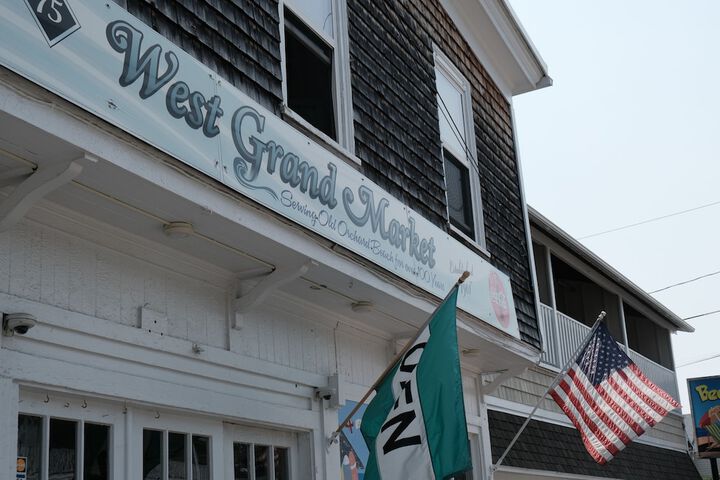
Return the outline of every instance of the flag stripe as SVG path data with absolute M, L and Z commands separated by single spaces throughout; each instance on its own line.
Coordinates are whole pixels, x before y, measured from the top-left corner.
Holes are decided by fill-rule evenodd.
M 671 397 L 668 393 L 663 390 L 657 385 L 650 381 L 637 365 L 633 364 L 629 366 L 632 371 L 641 381 L 658 395 L 667 401 L 673 408 L 673 409 L 681 407 L 681 404 Z
M 578 421 L 573 413 L 559 394 L 554 389 L 551 393 L 551 395 L 578 430 L 582 433 L 581 437 L 586 449 L 596 462 L 603 465 L 609 458 L 604 457 L 595 447 L 592 442 L 590 437 L 585 432 L 582 425 Z
M 568 383 L 564 379 L 558 386 L 565 394 L 566 399 L 570 401 L 575 410 L 579 414 L 579 418 L 602 445 L 606 449 L 613 455 L 617 454 L 624 444 L 615 436 L 613 435 L 614 438 L 608 437 L 602 430 L 591 416 L 597 417 L 593 408 L 581 401 Z M 618 442 L 616 446 L 615 441 Z
M 619 372 L 625 381 L 639 392 L 638 394 L 646 404 L 661 415 L 664 416 L 674 408 L 672 404 L 656 394 L 654 390 L 646 385 L 641 379 L 639 379 L 631 369 L 628 367 Z
M 577 378 L 573 368 L 567 375 L 572 379 L 573 390 L 580 394 L 589 408 L 591 408 L 597 418 L 606 426 L 609 431 L 605 436 L 614 435 L 623 445 L 628 443 L 632 440 L 618 423 L 605 412 L 611 412 L 603 398 L 595 390 L 595 394 L 590 393 L 582 383 Z
M 590 432 L 585 424 L 579 420 L 579 415 L 571 403 L 565 401 L 564 393 L 562 389 L 555 388 L 551 394 L 557 403 L 563 410 L 573 424 L 582 434 L 582 439 L 589 454 L 599 463 L 603 463 L 612 458 L 612 456 L 597 438 Z
M 650 426 L 642 417 L 630 407 L 626 403 L 613 389 L 607 389 L 602 386 L 598 386 L 597 389 L 603 398 L 613 409 L 630 427 L 636 434 L 638 436 L 642 435 Z
M 584 385 L 585 388 L 590 390 L 594 388 L 597 391 L 601 400 L 605 402 L 606 410 L 611 416 L 613 412 L 625 423 L 617 422 L 621 429 L 633 438 L 643 434 L 648 426 L 644 421 L 641 416 L 633 410 L 629 410 L 623 405 L 624 403 L 614 392 L 611 394 L 601 385 L 594 387 L 592 385 L 582 371 L 573 371 L 572 375 L 574 379 Z
M 632 396 L 633 400 L 639 408 L 648 413 L 657 422 L 661 421 L 663 416 L 667 414 L 667 410 L 663 409 L 649 398 L 647 396 L 638 385 L 630 381 L 624 370 L 618 370 L 613 375 L 614 381 L 618 383 L 619 387 Z
M 622 385 L 613 377 L 617 376 L 617 372 L 614 372 L 612 376 L 606 380 L 608 384 L 624 401 L 630 408 L 642 416 L 646 423 L 651 427 L 655 425 L 659 419 L 657 413 L 649 409 L 643 409 L 641 403 L 636 400 L 639 400 L 632 390 L 622 388 Z

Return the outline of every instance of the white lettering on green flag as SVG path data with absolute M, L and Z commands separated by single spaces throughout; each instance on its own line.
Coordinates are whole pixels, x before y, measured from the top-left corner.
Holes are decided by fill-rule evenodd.
M 398 480 L 411 478 L 415 480 L 441 480 L 472 468 L 464 407 L 456 328 L 457 285 L 406 353 L 377 388 L 376 395 L 364 413 L 361 430 L 371 453 L 365 471 L 365 480 Z

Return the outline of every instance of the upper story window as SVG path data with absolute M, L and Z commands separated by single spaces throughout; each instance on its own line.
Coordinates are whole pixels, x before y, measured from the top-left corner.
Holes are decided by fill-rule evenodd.
M 347 38 L 345 0 L 284 0 L 282 7 L 283 19 L 283 73 L 284 77 L 283 88 L 284 100 L 290 116 L 312 132 L 332 141 L 349 150 L 353 147 L 349 65 L 347 53 Z
M 479 175 L 476 153 L 472 111 L 471 91 L 469 83 L 443 54 L 436 50 L 435 55 L 435 69 L 440 132 L 442 143 L 442 156 L 444 165 L 449 222 L 452 230 L 484 248 L 485 244 Z

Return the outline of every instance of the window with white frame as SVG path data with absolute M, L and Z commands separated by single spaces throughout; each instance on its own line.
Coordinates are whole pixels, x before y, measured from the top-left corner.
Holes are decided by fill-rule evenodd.
M 106 480 L 110 478 L 110 426 L 98 423 L 85 422 L 81 420 L 32 415 L 20 414 L 18 418 L 18 468 L 25 468 L 27 480 L 58 480 L 65 479 Z
M 436 49 L 435 54 L 435 70 L 440 133 L 442 144 L 442 154 L 445 176 L 448 215 L 448 219 L 452 230 L 481 246 L 485 245 L 480 186 L 475 144 L 470 86 L 467 81 L 445 56 Z
M 281 5 L 283 21 L 283 91 L 285 104 L 288 108 L 288 113 L 295 119 L 345 148 L 352 149 L 353 142 L 347 38 L 345 0 L 285 0 Z
M 27 480 L 107 480 L 119 477 L 116 446 L 121 443 L 124 432 L 122 411 L 118 405 L 92 398 L 81 399 L 52 392 L 21 391 L 17 433 L 17 456 L 18 468 L 24 468 Z
M 233 442 L 233 468 L 235 480 L 290 480 L 289 448 L 280 446 L 253 444 L 249 443 Z
M 211 476 L 211 466 L 210 437 L 206 436 L 166 430 L 157 430 L 146 428 L 143 431 L 143 480 L 209 480 Z
M 309 434 L 231 424 L 227 424 L 225 432 L 225 451 L 230 461 L 227 465 L 228 478 L 236 480 L 297 480 L 311 477 L 312 467 L 311 461 L 310 438 Z

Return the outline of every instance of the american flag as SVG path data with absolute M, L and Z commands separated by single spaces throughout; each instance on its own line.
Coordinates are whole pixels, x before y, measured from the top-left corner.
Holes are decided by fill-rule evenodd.
M 588 343 L 565 375 L 550 393 L 581 434 L 583 442 L 587 450 L 597 463 L 604 464 L 620 452 L 626 445 L 662 420 L 671 410 L 680 407 L 679 403 L 659 387 L 649 380 L 618 345 L 612 337 L 604 323 L 600 323 Z

